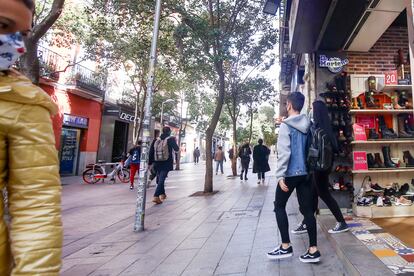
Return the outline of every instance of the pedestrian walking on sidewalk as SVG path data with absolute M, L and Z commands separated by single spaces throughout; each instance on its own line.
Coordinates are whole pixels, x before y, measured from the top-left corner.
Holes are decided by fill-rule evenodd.
M 157 174 L 157 186 L 154 194 L 153 201 L 156 204 L 161 204 L 163 200 L 167 198 L 164 185 L 169 172 L 173 170 L 173 156 L 175 152 L 180 151 L 176 141 L 175 137 L 171 136 L 171 129 L 168 127 L 164 127 L 161 136 L 157 138 L 150 150 L 149 154 L 154 156 L 154 168 Z
M 149 154 L 148 159 L 148 173 L 150 174 L 149 177 L 147 185 L 149 187 L 151 183 L 156 177 L 156 172 L 154 166 L 154 154 Z M 159 129 L 155 129 L 154 132 L 154 137 L 152 142 L 150 146 L 150 152 L 153 147 L 154 147 L 155 141 L 159 138 L 160 134 L 160 130 Z
M 341 233 L 349 230 L 348 226 L 336 201 L 332 196 L 329 190 L 329 177 L 333 163 L 326 171 L 316 171 L 312 172 L 311 176 L 313 191 L 313 210 L 315 214 L 318 208 L 318 196 L 323 200 L 337 220 L 336 226 L 329 230 L 329 233 Z M 313 104 L 313 121 L 312 128 L 317 129 L 321 129 L 328 135 L 331 148 L 333 152 L 330 154 L 338 153 L 338 142 L 333 132 L 329 115 L 328 110 L 324 102 L 320 101 L 315 101 Z M 304 219 L 292 233 L 298 234 L 307 232 L 306 224 Z
M 263 145 L 263 139 L 259 139 L 258 141 L 258 145 L 255 146 L 253 150 L 253 173 L 257 173 L 258 175 L 258 184 L 263 183 L 265 183 L 265 173 L 271 170 L 268 162 L 270 153 L 271 153 L 269 148 L 267 146 Z
M 214 159 L 216 162 L 216 174 L 217 176 L 218 172 L 220 166 L 221 174 L 224 174 L 223 165 L 224 162 L 226 162 L 226 158 L 222 148 L 222 146 L 219 146 L 217 151 L 215 153 Z
M 286 210 L 286 205 L 288 200 L 294 189 L 296 189 L 300 209 L 304 216 L 308 231 L 309 241 L 309 248 L 306 253 L 300 256 L 300 262 L 315 263 L 320 261 L 320 253 L 317 247 L 316 219 L 313 210 L 312 200 L 313 200 L 311 183 L 308 179 L 307 166 L 307 140 L 310 126 L 310 122 L 306 115 L 300 114 L 303 107 L 305 98 L 301 92 L 295 92 L 288 95 L 286 107 L 288 115 L 288 118 L 284 120 L 280 127 L 278 142 L 278 158 L 277 162 L 278 166 L 276 171 L 277 183 L 274 205 L 274 209 L 278 226 L 282 240 L 282 244 L 272 251 L 267 254 L 269 259 L 281 259 L 293 256 L 293 250 L 290 243 L 288 218 Z
M 0 275 L 58 275 L 61 267 L 62 241 L 61 202 L 61 186 L 59 172 L 59 164 L 51 116 L 58 113 L 58 107 L 54 104 L 49 95 L 27 78 L 12 68 L 14 64 L 25 52 L 24 36 L 28 36 L 32 27 L 34 8 L 34 1 L 2 0 L 0 4 L 0 109 L 0 243 Z M 10 218 L 10 226 L 4 220 L 4 205 L 2 191 L 7 188 L 8 200 L 8 214 Z
M 134 188 L 134 181 L 136 173 L 139 172 L 140 166 L 141 151 L 142 141 L 138 141 L 137 144 L 137 145 L 130 149 L 129 153 L 130 163 L 130 189 L 133 190 Z
M 245 180 L 248 180 L 247 176 L 251 159 L 251 157 L 250 157 L 252 153 L 249 143 L 245 143 L 240 149 L 238 154 L 241 160 L 241 170 L 240 179 L 243 180 L 243 174 Z
M 200 151 L 198 147 L 196 147 L 193 153 L 194 161 L 195 164 L 198 164 L 199 162 L 200 155 Z

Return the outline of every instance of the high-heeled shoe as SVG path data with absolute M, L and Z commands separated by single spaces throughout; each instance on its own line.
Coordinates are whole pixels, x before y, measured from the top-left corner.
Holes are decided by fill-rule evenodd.
M 399 97 L 396 95 L 395 94 L 392 98 L 393 108 L 396 109 L 405 109 L 405 106 L 401 106 L 399 103 Z
M 406 167 L 414 167 L 414 159 L 411 154 L 410 151 L 406 150 L 408 151 L 403 151 L 403 158 L 405 164 L 406 162 Z
M 387 127 L 384 117 L 381 115 L 377 117 L 377 119 L 379 126 L 379 132 L 381 133 L 382 139 L 394 139 L 398 138 L 398 136 L 394 131 L 393 129 Z
M 359 105 L 358 104 L 358 100 L 355 96 L 353 99 L 352 97 L 352 103 L 351 108 L 354 109 L 360 109 Z

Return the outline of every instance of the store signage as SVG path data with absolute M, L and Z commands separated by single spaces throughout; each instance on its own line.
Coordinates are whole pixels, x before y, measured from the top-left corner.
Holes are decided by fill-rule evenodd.
M 134 122 L 135 118 L 136 117 L 132 115 L 124 112 L 120 112 L 119 115 L 120 119 L 131 122 Z
M 376 127 L 376 116 L 374 115 L 357 115 L 355 119 L 357 124 L 364 126 L 365 128 L 372 129 Z
M 89 122 L 88 118 L 82 117 L 77 116 L 68 114 L 64 114 L 63 117 L 63 125 L 66 126 L 74 127 L 79 128 L 88 128 L 88 122 Z
M 354 170 L 368 170 L 367 155 L 367 153 L 363 151 L 357 151 L 353 152 L 353 158 Z
M 366 141 L 367 139 L 365 128 L 363 125 L 357 124 L 353 124 L 354 137 L 356 141 Z
M 397 70 L 393 70 L 391 71 L 385 72 L 385 85 L 398 85 L 398 74 Z
M 328 57 L 325 55 L 320 55 L 319 58 L 319 66 L 322 68 L 327 68 L 330 72 L 334 73 L 338 73 L 342 71 L 343 67 L 349 63 L 349 60 L 345 58 L 346 59 L 342 59 L 338 57 Z

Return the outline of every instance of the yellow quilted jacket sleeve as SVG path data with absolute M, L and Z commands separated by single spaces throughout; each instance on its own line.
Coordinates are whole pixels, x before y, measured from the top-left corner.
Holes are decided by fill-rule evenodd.
M 0 275 L 8 275 L 10 267 L 12 269 L 11 275 L 59 275 L 61 263 L 62 232 L 61 213 L 61 187 L 59 173 L 57 153 L 50 115 L 56 110 L 48 95 L 19 75 L 11 75 L 0 77 L 0 189 L 6 186 L 8 193 L 8 201 L 11 220 L 8 239 L 4 221 L 0 221 Z M 3 218 L 3 203 L 0 201 L 0 218 Z M 10 261 L 10 250 L 14 263 Z

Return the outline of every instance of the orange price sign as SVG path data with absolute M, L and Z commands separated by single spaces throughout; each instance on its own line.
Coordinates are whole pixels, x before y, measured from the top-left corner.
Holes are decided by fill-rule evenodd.
M 395 70 L 391 71 L 385 72 L 385 85 L 398 85 L 398 75 L 397 70 Z

